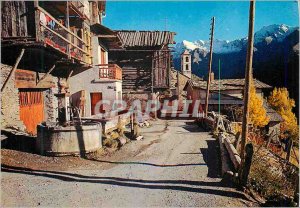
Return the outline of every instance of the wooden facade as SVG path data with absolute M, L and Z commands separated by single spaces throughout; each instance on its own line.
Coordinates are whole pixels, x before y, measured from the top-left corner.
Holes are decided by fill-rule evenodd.
M 81 7 L 73 2 L 70 3 L 66 1 L 56 2 L 52 2 L 48 1 L 42 2 L 37 1 L 33 2 L 11 1 L 13 2 L 5 1 L 1 3 L 2 17 L 2 29 L 1 33 L 2 37 L 2 45 L 6 47 L 20 44 L 49 47 L 59 54 L 66 58 L 71 59 L 79 63 L 90 64 L 92 63 L 91 49 L 91 36 L 88 24 L 85 24 L 86 18 L 84 11 L 80 11 Z M 76 9 L 76 4 L 80 8 Z M 77 18 L 70 18 L 71 16 Z
M 2 51 L 1 56 L 1 63 L 12 67 L 5 79 L 1 91 L 2 95 L 10 93 L 8 89 L 14 89 L 18 99 L 15 99 L 19 106 L 18 116 L 25 126 L 27 132 L 34 135 L 36 132 L 36 125 L 44 121 L 56 122 L 57 115 L 58 95 L 64 94 L 67 96 L 69 85 L 67 81 L 72 75 L 81 73 L 86 70 L 92 68 L 93 61 L 92 50 L 92 38 L 91 25 L 101 23 L 101 14 L 105 13 L 105 2 L 83 0 L 79 1 L 1 1 L 1 47 Z M 8 124 L 11 126 L 9 116 L 7 112 Z M 12 79 L 14 82 L 9 88 L 7 83 L 11 83 Z
M 17 55 L 22 48 L 26 48 L 26 52 L 24 56 L 24 60 L 20 63 L 22 67 L 31 70 L 39 70 L 43 73 L 50 68 L 55 62 L 57 70 L 61 65 L 64 68 L 72 67 L 73 68 L 84 67 L 89 68 L 92 64 L 93 59 L 92 55 L 91 36 L 92 38 L 91 25 L 101 23 L 102 16 L 100 14 L 105 14 L 105 2 L 101 1 L 91 1 L 84 0 L 80 1 L 1 1 L 1 8 L 2 25 L 1 36 L 2 51 L 7 52 L 2 54 L 2 62 L 12 66 Z M 35 65 L 31 63 L 30 58 L 36 56 Z
M 22 15 L 28 13 L 28 3 L 19 1 L 5 1 L 1 2 L 1 12 L 2 24 L 1 37 L 28 37 L 30 32 L 29 30 L 28 32 L 27 24 L 28 16 L 24 15 Z
M 109 63 L 117 63 L 122 69 L 123 73 L 122 79 L 123 93 L 148 93 L 160 91 L 163 91 L 170 88 L 171 53 L 169 46 L 170 44 L 174 44 L 174 39 L 175 33 L 166 31 L 117 31 L 119 38 L 123 44 L 124 50 L 110 50 Z

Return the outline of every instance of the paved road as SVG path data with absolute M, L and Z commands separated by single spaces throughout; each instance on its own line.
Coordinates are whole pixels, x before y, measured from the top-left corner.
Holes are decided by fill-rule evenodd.
M 145 139 L 141 141 L 135 141 L 126 145 L 112 157 L 94 161 L 90 168 L 64 171 L 44 171 L 40 170 L 32 171 L 24 169 L 3 169 L 2 176 L 2 206 L 103 206 L 109 207 L 116 206 L 142 207 L 147 206 L 230 206 L 245 206 L 249 205 L 242 194 L 234 189 L 227 186 L 219 177 L 218 159 L 216 148 L 216 141 L 206 132 L 202 132 L 196 125 L 183 121 L 168 120 L 170 121 L 160 120 L 150 128 L 143 128 Z

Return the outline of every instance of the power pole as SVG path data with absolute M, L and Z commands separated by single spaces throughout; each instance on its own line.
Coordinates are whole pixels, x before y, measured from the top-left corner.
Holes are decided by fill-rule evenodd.
M 208 72 L 207 85 L 206 95 L 205 106 L 205 117 L 207 117 L 208 109 L 208 105 L 209 91 L 211 79 L 211 72 L 212 62 L 213 46 L 214 30 L 215 21 L 215 17 L 212 17 L 211 29 L 210 46 L 210 52 L 209 63 L 208 68 L 209 68 Z
M 242 178 L 243 171 L 245 159 L 245 148 L 246 142 L 248 135 L 248 123 L 249 111 L 250 89 L 250 80 L 252 76 L 252 67 L 253 51 L 254 29 L 255 7 L 255 0 L 251 0 L 250 2 L 249 19 L 248 40 L 247 55 L 246 64 L 245 77 L 244 98 L 244 103 L 243 118 L 242 127 L 241 146 L 241 150 L 240 154 L 241 158 L 241 166 L 239 170 L 239 176 L 241 180 Z

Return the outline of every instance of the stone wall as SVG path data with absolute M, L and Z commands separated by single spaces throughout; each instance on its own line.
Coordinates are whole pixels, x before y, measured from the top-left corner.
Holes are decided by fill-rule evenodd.
M 187 82 L 190 78 L 184 75 L 180 72 L 175 70 L 171 70 L 171 89 L 173 89 L 173 94 L 178 96 L 178 100 L 181 102 L 186 99 L 186 93 L 183 89 L 185 86 Z
M 15 74 L 13 73 L 4 90 L 1 94 L 1 128 L 4 129 L 9 129 L 7 128 L 23 131 L 27 130 L 24 124 L 20 119 L 19 93 L 19 89 L 15 87 Z M 54 94 L 58 92 L 57 83 L 59 78 L 53 77 L 53 80 L 56 85 L 55 87 L 48 89 L 45 88 L 43 91 L 44 101 L 44 115 L 45 121 L 54 122 L 56 121 L 58 113 L 57 112 L 57 108 L 58 102 L 56 97 Z M 1 87 L 8 76 L 12 68 L 12 66 L 1 64 Z M 40 74 L 40 78 L 41 76 L 44 74 Z
M 19 108 L 19 97 L 18 90 L 15 86 L 15 77 L 13 73 L 11 77 L 11 78 L 8 82 L 5 88 L 1 94 L 1 128 L 3 129 L 7 128 L 11 128 L 23 131 L 25 130 L 25 127 L 23 123 L 20 119 Z M 11 70 L 12 70 L 12 66 L 1 64 L 1 89 L 4 82 L 7 78 Z
M 131 105 L 133 101 L 138 100 L 141 102 L 141 107 L 143 111 L 147 108 L 146 107 L 147 101 L 152 99 L 151 93 L 144 93 L 134 94 L 126 93 L 128 94 L 123 94 L 123 99 L 127 104 L 128 109 Z
M 178 97 L 180 102 L 181 102 L 186 99 L 187 94 L 185 94 L 187 93 L 183 90 L 187 82 L 190 78 L 184 75 L 179 72 L 178 75 L 178 93 L 179 97 Z
M 56 122 L 56 120 L 58 116 L 58 102 L 57 98 L 54 94 L 58 93 L 58 88 L 56 85 L 56 87 L 48 89 L 47 89 L 43 92 L 44 98 L 45 110 L 44 108 L 45 114 L 45 121 L 52 122 Z M 58 79 L 57 77 L 53 77 L 55 83 L 58 83 Z

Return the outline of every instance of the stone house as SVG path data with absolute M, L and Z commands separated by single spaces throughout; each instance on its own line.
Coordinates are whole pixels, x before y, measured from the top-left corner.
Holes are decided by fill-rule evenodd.
M 186 100 L 187 96 L 187 94 L 185 90 L 183 90 L 188 80 L 190 80 L 190 78 L 185 75 L 180 71 L 179 71 L 172 69 L 171 72 L 171 89 L 172 95 L 176 97 L 178 100 L 178 102 L 182 104 L 183 101 Z
M 227 79 L 215 80 L 212 73 L 212 78 L 211 82 L 208 106 L 209 111 L 213 111 L 218 112 L 220 109 L 221 113 L 231 107 L 238 106 L 243 106 L 243 95 L 245 79 Z M 197 81 L 193 80 L 189 80 L 186 84 L 184 88 L 187 98 L 195 102 L 195 100 L 200 100 L 201 105 L 203 110 L 204 108 L 206 96 L 206 88 L 207 82 L 203 80 L 199 80 Z M 264 101 L 264 107 L 269 118 L 269 122 L 266 128 L 268 134 L 277 138 L 280 133 L 280 124 L 283 120 L 281 116 L 274 110 Z M 254 82 L 256 89 L 256 93 L 262 97 L 264 96 L 264 91 L 272 89 L 272 87 L 254 78 Z M 240 121 L 241 123 L 241 118 L 234 118 L 235 121 Z
M 211 79 L 210 92 L 209 96 L 208 107 L 210 111 L 217 111 L 220 109 L 224 111 L 225 107 L 236 105 L 240 106 L 243 105 L 243 99 L 242 101 L 245 79 L 227 79 L 215 80 L 212 72 Z M 184 89 L 187 93 L 187 99 L 194 100 L 200 100 L 200 104 L 203 106 L 205 105 L 206 93 L 207 81 L 203 80 L 193 81 L 195 80 L 189 80 L 185 85 Z M 263 91 L 271 89 L 272 87 L 258 80 L 254 79 L 256 90 L 257 94 L 263 97 Z
M 118 100 L 122 100 L 122 69 L 116 64 L 108 64 L 109 50 L 114 49 L 122 49 L 122 44 L 116 33 L 108 28 L 98 23 L 92 26 L 92 33 L 94 34 L 92 38 L 93 66 L 91 69 L 81 72 L 70 77 L 70 91 L 71 95 L 70 100 L 71 105 L 77 107 L 80 111 L 81 116 L 86 117 L 90 117 L 95 115 L 99 112 L 102 113 L 111 111 L 113 101 Z M 100 106 L 100 109 L 94 109 L 99 101 L 108 101 L 112 104 L 104 104 Z

